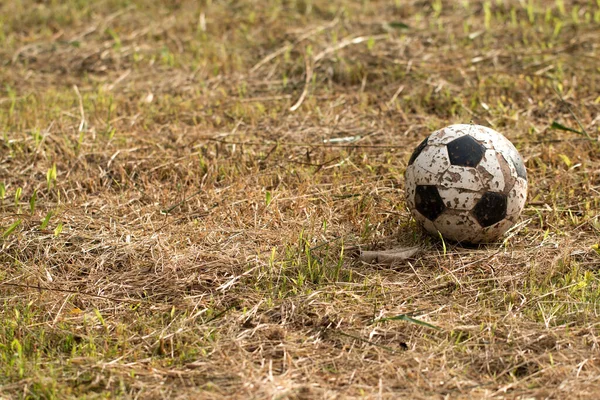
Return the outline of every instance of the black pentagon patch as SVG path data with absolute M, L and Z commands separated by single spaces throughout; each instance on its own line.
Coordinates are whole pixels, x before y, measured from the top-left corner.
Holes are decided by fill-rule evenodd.
M 471 167 L 476 167 L 481 160 L 485 152 L 485 147 L 471 136 L 466 135 L 449 142 L 447 146 L 450 161 L 452 165 Z
M 416 159 L 426 146 L 427 146 L 428 142 L 428 138 L 425 138 L 417 147 L 412 154 L 409 160 L 409 161 L 408 165 L 412 165 Z
M 527 180 L 527 174 L 525 166 L 522 158 L 518 152 L 511 152 L 510 157 L 515 167 L 518 177 L 520 177 L 526 180 Z
M 415 205 L 417 210 L 424 216 L 433 222 L 437 217 L 443 213 L 446 208 L 436 186 L 430 185 L 417 185 L 415 193 Z
M 507 198 L 503 193 L 490 192 L 486 192 L 475 206 L 473 210 L 473 214 L 482 227 L 487 227 L 501 221 L 506 217 L 507 205 Z

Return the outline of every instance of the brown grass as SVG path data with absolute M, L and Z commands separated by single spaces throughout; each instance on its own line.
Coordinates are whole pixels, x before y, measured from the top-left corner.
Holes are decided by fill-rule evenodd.
M 13 398 L 487 398 L 593 398 L 600 389 L 598 339 L 600 288 L 600 219 L 600 68 L 600 4 L 594 1 L 382 2 L 309 1 L 165 2 L 104 0 L 72 2 L 3 2 L 0 6 L 0 179 L 6 190 L 0 206 L 0 299 L 0 397 Z M 435 128 L 470 120 L 500 130 L 516 144 L 526 161 L 530 178 L 529 202 L 517 228 L 500 244 L 466 249 L 431 238 L 419 232 L 404 206 L 402 173 L 413 147 Z M 425 247 L 422 255 L 394 268 L 360 263 L 357 251 L 417 245 Z M 376 320 L 402 314 L 441 328 L 436 329 L 406 320 Z M 582 134 L 549 128 L 555 121 Z M 39 224 L 51 212 L 47 227 Z M 56 180 L 48 173 L 56 165 Z

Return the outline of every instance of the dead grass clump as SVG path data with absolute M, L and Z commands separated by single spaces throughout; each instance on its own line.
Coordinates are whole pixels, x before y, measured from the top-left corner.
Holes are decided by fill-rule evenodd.
M 120 397 L 125 398 L 374 398 L 593 397 L 598 390 L 598 341 L 600 186 L 597 51 L 600 10 L 593 2 L 541 1 L 397 3 L 325 1 L 276 3 L 159 2 L 25 2 L 0 3 L 0 301 L 0 397 L 36 398 Z M 474 249 L 443 243 L 420 232 L 403 205 L 403 172 L 412 149 L 431 131 L 447 124 L 470 121 L 497 128 L 515 143 L 526 160 L 530 182 L 529 202 L 520 221 L 502 243 Z M 419 246 L 422 252 L 392 266 L 360 262 L 360 251 Z

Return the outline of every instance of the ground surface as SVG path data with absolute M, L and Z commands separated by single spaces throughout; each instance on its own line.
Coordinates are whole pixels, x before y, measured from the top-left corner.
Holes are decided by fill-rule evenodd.
M 483 2 L 359 1 L 85 1 L 3 1 L 0 5 L 0 218 L 0 397 L 13 398 L 376 398 L 538 398 L 591 397 L 600 390 L 599 316 L 600 296 L 600 228 L 600 96 L 600 4 L 596 1 L 489 1 Z M 529 202 L 517 227 L 500 244 L 464 249 L 423 235 L 411 219 L 403 201 L 403 173 L 412 149 L 430 132 L 448 124 L 472 121 L 502 131 L 522 151 L 530 177 Z M 356 257 L 359 249 L 372 250 L 421 245 L 423 253 L 393 267 L 362 264 Z

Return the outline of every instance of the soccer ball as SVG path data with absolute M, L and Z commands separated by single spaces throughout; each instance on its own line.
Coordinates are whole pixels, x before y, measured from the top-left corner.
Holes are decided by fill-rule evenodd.
M 455 124 L 434 132 L 417 147 L 410 158 L 405 174 L 405 192 L 407 205 L 416 221 L 427 231 L 435 235 L 441 234 L 444 238 L 463 243 L 475 243 L 492 242 L 500 237 L 515 224 L 525 204 L 527 192 L 527 174 L 522 158 L 511 142 L 499 133 L 487 127 L 469 124 Z

